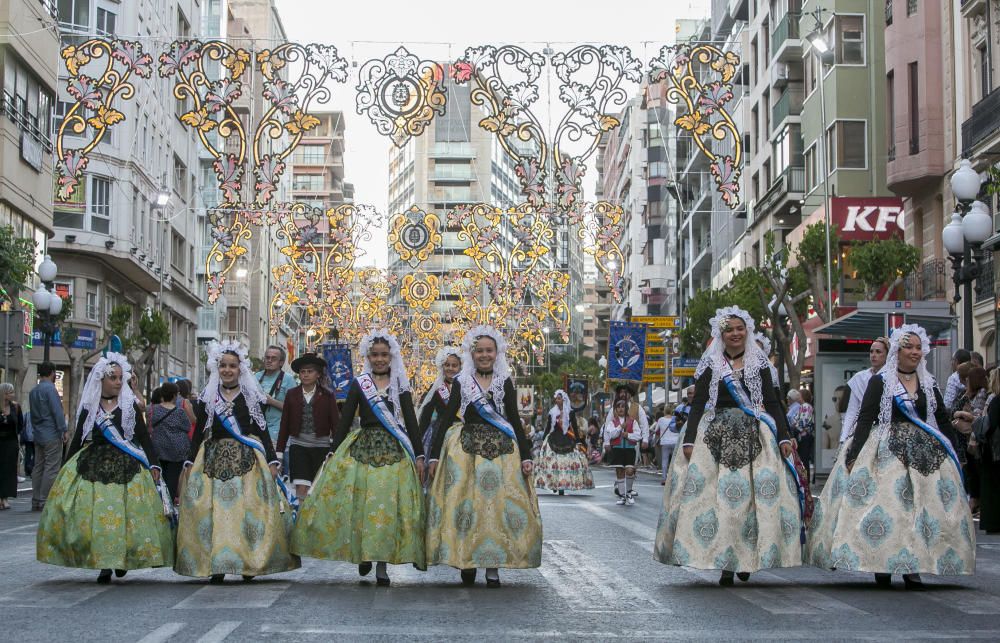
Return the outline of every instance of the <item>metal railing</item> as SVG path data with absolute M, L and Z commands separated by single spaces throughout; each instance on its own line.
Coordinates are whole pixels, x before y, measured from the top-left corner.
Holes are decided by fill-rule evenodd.
M 787 116 L 796 116 L 801 114 L 803 102 L 803 93 L 801 89 L 788 89 L 783 94 L 775 103 L 772 109 L 772 131 L 776 131 Z
M 995 287 L 994 264 L 992 257 L 987 260 L 979 264 L 980 271 L 975 283 L 975 289 L 974 302 L 977 304 L 992 300 L 995 296 Z
M 921 290 L 919 298 L 923 300 L 938 299 L 943 299 L 947 297 L 947 276 L 948 268 L 946 259 L 933 259 L 925 262 L 921 268 Z
M 797 12 L 788 12 L 777 24 L 771 35 L 771 56 L 773 57 L 780 51 L 781 47 L 786 40 L 793 39 L 799 39 L 799 24 L 800 14 Z
M 51 152 L 52 148 L 52 143 L 49 137 L 44 135 L 38 125 L 38 118 L 17 107 L 17 102 L 13 96 L 5 90 L 2 95 L 2 112 L 23 131 L 43 147 L 46 152 Z M 51 114 L 47 114 L 43 115 L 47 122 L 51 122 Z
M 967 157 L 971 156 L 972 149 L 978 144 L 993 134 L 1000 133 L 1000 88 L 996 88 L 982 100 L 973 105 L 971 117 L 962 124 L 963 155 Z

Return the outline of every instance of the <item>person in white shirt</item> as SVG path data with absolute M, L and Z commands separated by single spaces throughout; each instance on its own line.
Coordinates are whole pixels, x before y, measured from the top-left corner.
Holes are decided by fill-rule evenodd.
M 862 400 L 870 379 L 885 365 L 889 347 L 889 339 L 884 337 L 880 337 L 874 340 L 869 350 L 869 356 L 871 367 L 858 372 L 848 381 L 847 385 L 850 390 L 847 410 L 843 415 L 840 439 L 840 444 L 843 445 L 853 432 L 860 409 Z
M 657 424 L 659 431 L 659 441 L 661 448 L 661 466 L 662 476 L 661 485 L 664 485 L 667 478 L 667 471 L 674 450 L 677 444 L 680 432 L 686 422 L 694 396 L 694 387 L 690 386 L 685 391 L 686 397 L 675 409 L 670 419 L 661 418 L 664 422 L 661 429 L 660 420 Z

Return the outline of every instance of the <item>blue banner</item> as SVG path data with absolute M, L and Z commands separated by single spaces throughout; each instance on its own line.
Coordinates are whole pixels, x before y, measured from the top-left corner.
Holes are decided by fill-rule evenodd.
M 96 331 L 88 329 L 78 329 L 78 337 L 70 347 L 84 349 L 94 349 L 96 346 Z M 61 339 L 61 333 L 57 329 L 50 338 L 50 346 L 55 347 L 62 346 Z M 45 336 L 41 330 L 33 330 L 33 342 L 38 345 L 42 344 Z
M 642 381 L 645 362 L 647 324 L 616 321 L 611 321 L 609 330 L 608 365 L 607 378 L 613 380 L 621 380 Z
M 351 348 L 349 344 L 339 344 L 329 343 L 322 345 L 322 355 L 327 364 L 329 377 L 337 400 L 342 402 L 346 399 L 351 382 L 354 376 L 351 353 Z

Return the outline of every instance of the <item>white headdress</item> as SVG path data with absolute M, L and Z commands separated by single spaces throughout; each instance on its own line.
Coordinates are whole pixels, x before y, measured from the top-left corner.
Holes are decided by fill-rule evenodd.
M 555 421 L 555 425 L 565 433 L 570 427 L 570 401 L 568 396 L 564 390 L 560 389 L 554 393 L 554 398 L 561 398 L 563 403 L 561 408 L 556 405 L 552 406 L 549 413 L 550 417 Z
M 698 379 L 706 369 L 711 369 L 712 373 L 709 391 L 709 399 L 705 407 L 704 419 L 710 421 L 714 418 L 719 384 L 723 376 L 732 372 L 731 366 L 725 356 L 722 334 L 727 321 L 732 318 L 739 318 L 745 323 L 747 340 L 744 345 L 743 366 L 743 380 L 750 392 L 751 403 L 756 413 L 763 409 L 763 402 L 761 370 L 769 368 L 770 364 L 766 355 L 755 340 L 755 324 L 750 314 L 735 305 L 717 310 L 710 323 L 712 339 L 711 343 L 703 355 L 695 372 L 695 378 Z
M 462 398 L 460 411 L 463 415 L 475 392 L 477 384 L 475 380 L 475 365 L 472 355 L 472 351 L 478 339 L 482 337 L 492 338 L 496 344 L 497 354 L 490 390 L 483 393 L 491 394 L 494 403 L 498 409 L 503 409 L 504 383 L 510 377 L 510 372 L 506 357 L 507 343 L 503 335 L 492 326 L 486 325 L 480 325 L 469 330 L 462 341 L 463 365 L 460 375 L 462 390 Z
M 897 370 L 899 362 L 898 355 L 903 339 L 913 336 L 917 337 L 921 344 L 922 357 L 916 368 L 916 372 L 920 387 L 924 391 L 927 402 L 927 422 L 936 427 L 936 422 L 934 415 L 937 405 L 934 389 L 936 382 L 927 369 L 926 358 L 930 350 L 930 341 L 926 332 L 921 326 L 914 324 L 905 324 L 893 332 L 890 338 L 890 345 L 885 366 L 879 372 L 884 380 L 884 387 L 880 403 L 880 408 L 877 423 L 880 429 L 885 429 L 891 424 L 893 400 L 894 395 L 900 392 L 900 384 Z
M 411 386 L 402 359 L 400 346 L 394 335 L 388 330 L 383 328 L 374 330 L 363 336 L 358 345 L 358 350 L 363 359 L 362 373 L 371 375 L 372 367 L 369 358 L 369 352 L 376 339 L 380 339 L 388 344 L 391 358 L 390 367 L 390 382 L 388 391 L 397 419 L 402 419 L 402 412 L 400 404 L 400 394 L 411 391 Z
M 205 404 L 207 417 L 205 429 L 209 429 L 213 424 L 216 412 L 223 403 L 220 391 L 219 362 L 224 354 L 231 354 L 237 356 L 240 371 L 239 385 L 252 419 L 262 430 L 266 428 L 266 423 L 261 406 L 267 403 L 267 396 L 261 388 L 252 371 L 247 349 L 234 339 L 221 342 L 211 342 L 207 350 L 207 367 L 209 371 L 209 379 L 198 399 Z
M 443 367 L 445 363 L 450 356 L 455 356 L 462 365 L 462 352 L 460 347 L 450 346 L 446 346 L 438 350 L 435 359 L 435 363 L 438 373 L 437 378 L 425 396 L 418 410 L 418 417 L 426 405 L 432 400 L 435 393 L 445 382 Z
M 81 400 L 77 413 L 77 423 L 82 413 L 86 412 L 81 438 L 85 441 L 92 431 L 98 416 L 104 411 L 100 407 L 102 391 L 102 380 L 113 371 L 114 366 L 120 367 L 122 371 L 122 387 L 117 400 L 122 413 L 122 423 L 123 437 L 127 440 L 131 441 L 134 435 L 135 421 L 136 417 L 135 408 L 136 397 L 129 384 L 132 371 L 131 367 L 126 357 L 119 353 L 109 352 L 100 359 L 89 374 L 82 393 Z

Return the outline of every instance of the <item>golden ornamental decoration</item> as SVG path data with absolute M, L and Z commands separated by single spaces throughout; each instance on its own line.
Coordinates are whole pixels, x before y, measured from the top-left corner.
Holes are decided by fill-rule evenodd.
M 414 205 L 405 213 L 398 213 L 392 216 L 389 223 L 388 243 L 400 258 L 414 268 L 428 259 L 442 243 L 441 222 L 437 214 L 426 212 Z
M 403 297 L 409 305 L 416 309 L 426 311 L 436 301 L 440 294 L 439 277 L 433 274 L 415 273 L 403 275 L 401 289 Z
M 624 231 L 622 220 L 624 212 L 622 207 L 606 201 L 593 203 L 589 202 L 581 203 L 569 211 L 569 224 L 576 226 L 576 233 L 581 242 L 581 249 L 594 258 L 596 267 L 603 277 L 615 301 L 620 303 L 623 299 L 623 281 L 624 257 L 618 243 Z

